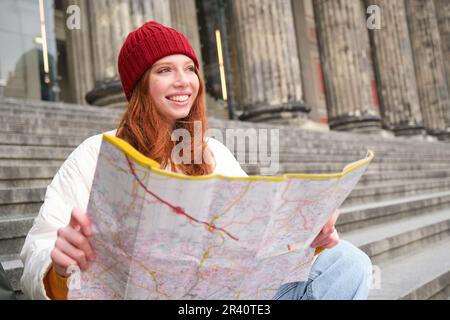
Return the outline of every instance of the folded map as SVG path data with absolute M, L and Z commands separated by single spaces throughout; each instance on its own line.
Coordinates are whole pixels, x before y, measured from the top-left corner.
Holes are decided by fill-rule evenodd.
M 220 175 L 188 176 L 163 170 L 158 163 L 142 155 L 122 139 L 104 134 L 102 142 L 87 210 L 93 225 L 93 235 L 90 240 L 97 257 L 87 270 L 78 274 L 79 279 L 75 283 L 73 274 L 69 285 L 69 299 L 271 299 L 283 283 L 306 281 L 314 258 L 314 251 L 310 245 L 334 212 L 352 191 L 374 156 L 370 150 L 364 159 L 349 164 L 338 174 L 286 174 L 279 176 L 226 177 Z

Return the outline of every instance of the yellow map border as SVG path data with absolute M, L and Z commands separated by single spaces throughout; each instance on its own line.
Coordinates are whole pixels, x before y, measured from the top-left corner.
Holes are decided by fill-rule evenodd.
M 136 162 L 145 167 L 151 171 L 170 177 L 185 180 L 205 180 L 215 178 L 220 178 L 228 180 L 254 180 L 275 181 L 279 182 L 283 181 L 287 178 L 325 179 L 340 178 L 346 174 L 368 163 L 373 159 L 374 155 L 373 151 L 369 149 L 365 158 L 355 162 L 350 166 L 343 169 L 340 173 L 324 174 L 311 174 L 293 173 L 285 174 L 282 176 L 277 177 L 271 176 L 260 176 L 238 177 L 231 177 L 218 174 L 212 174 L 201 176 L 189 176 L 177 173 L 171 172 L 161 169 L 159 163 L 143 155 L 128 143 L 120 138 L 106 134 L 103 134 L 103 139 L 119 149 L 126 154 Z

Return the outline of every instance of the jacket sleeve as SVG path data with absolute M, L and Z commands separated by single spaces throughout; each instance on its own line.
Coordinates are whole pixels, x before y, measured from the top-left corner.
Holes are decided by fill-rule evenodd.
M 45 291 L 44 278 L 51 266 L 51 253 L 57 237 L 57 230 L 69 224 L 72 208 L 77 207 L 86 210 L 95 170 L 101 139 L 101 134 L 87 139 L 73 151 L 60 168 L 47 188 L 44 201 L 30 231 L 27 236 L 20 255 L 24 266 L 23 274 L 20 282 L 22 290 L 26 296 L 32 299 L 49 299 Z

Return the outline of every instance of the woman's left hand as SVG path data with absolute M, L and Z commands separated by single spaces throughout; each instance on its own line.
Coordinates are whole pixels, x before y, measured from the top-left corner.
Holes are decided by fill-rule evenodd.
M 325 225 L 321 231 L 311 244 L 311 248 L 331 248 L 335 246 L 339 243 L 339 236 L 337 231 L 335 228 L 336 221 L 339 215 L 339 210 L 337 209 Z

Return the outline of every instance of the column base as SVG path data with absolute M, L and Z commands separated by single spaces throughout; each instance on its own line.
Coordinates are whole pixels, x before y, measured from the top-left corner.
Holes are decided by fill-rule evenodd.
M 96 84 L 95 88 L 86 94 L 85 98 L 88 103 L 95 106 L 104 107 L 114 107 L 125 108 L 127 105 L 127 101 L 120 82 L 119 80 L 112 80 L 110 81 Z
M 334 118 L 329 118 L 329 125 L 331 130 L 344 131 L 358 132 L 363 133 L 373 133 L 380 132 L 381 128 L 381 118 L 375 115 L 355 116 L 346 115 Z
M 305 117 L 311 111 L 310 107 L 306 106 L 304 102 L 292 102 L 284 104 L 274 106 L 266 105 L 256 105 L 248 106 L 244 107 L 245 111 L 237 118 L 242 121 L 261 122 L 278 122 L 288 119 L 300 118 Z
M 427 130 L 427 133 L 432 136 L 436 137 L 437 139 L 441 141 L 450 142 L 450 128 L 446 129 L 448 130 Z
M 398 125 L 393 127 L 389 129 L 397 136 L 416 136 L 425 135 L 426 133 L 425 128 L 421 125 Z

